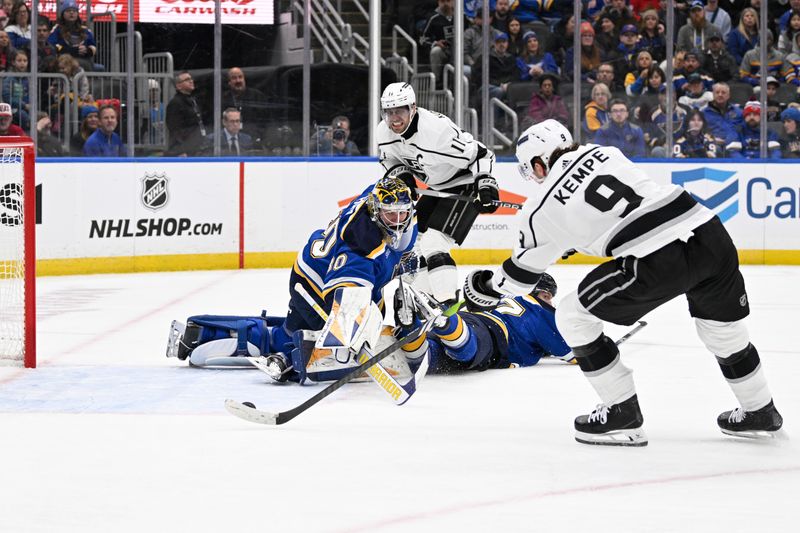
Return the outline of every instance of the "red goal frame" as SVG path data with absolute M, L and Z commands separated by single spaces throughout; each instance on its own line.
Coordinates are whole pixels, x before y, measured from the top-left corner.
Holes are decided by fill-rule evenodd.
M 23 363 L 25 368 L 36 368 L 36 249 L 35 245 L 36 219 L 35 146 L 31 138 L 23 136 L 0 136 L 0 146 L 13 148 L 18 147 L 23 149 L 23 223 L 25 255 L 24 262 L 25 310 L 25 334 Z

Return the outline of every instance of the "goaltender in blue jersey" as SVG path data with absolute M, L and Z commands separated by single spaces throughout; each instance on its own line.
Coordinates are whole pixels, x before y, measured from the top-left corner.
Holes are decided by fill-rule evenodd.
M 375 185 L 368 188 L 333 219 L 326 229 L 315 231 L 295 261 L 290 278 L 290 290 L 291 298 L 285 328 L 289 334 L 299 329 L 318 330 L 324 326 L 324 320 L 294 288 L 298 282 L 326 312 L 330 311 L 334 292 L 336 288 L 358 286 L 371 288 L 373 301 L 383 310 L 383 288 L 391 280 L 403 254 L 411 250 L 415 244 L 417 229 L 410 189 L 400 180 L 395 178 L 384 178 Z
M 421 362 L 426 353 L 429 357 L 429 373 L 454 373 L 469 370 L 481 371 L 492 368 L 507 368 L 532 366 L 538 363 L 542 357 L 550 356 L 569 362 L 573 357 L 570 349 L 557 329 L 555 322 L 555 309 L 552 305 L 552 299 L 557 291 L 557 284 L 551 276 L 545 273 L 530 295 L 503 299 L 498 307 L 488 312 L 461 311 L 449 317 L 440 319 L 427 337 L 405 346 L 403 350 L 412 367 Z M 402 307 L 403 303 L 396 296 L 395 307 Z M 403 322 L 396 311 L 395 316 L 396 322 Z

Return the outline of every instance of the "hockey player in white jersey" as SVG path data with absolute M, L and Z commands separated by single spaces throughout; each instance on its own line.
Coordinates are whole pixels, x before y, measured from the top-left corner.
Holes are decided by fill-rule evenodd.
M 700 338 L 717 359 L 722 372 L 741 406 L 721 414 L 717 421 L 723 433 L 748 437 L 773 435 L 782 426 L 782 418 L 774 406 L 757 350 L 751 343 L 743 321 L 750 310 L 735 246 L 720 220 L 678 185 L 658 185 L 614 147 L 573 144 L 570 132 L 555 120 L 547 120 L 526 130 L 518 139 L 516 152 L 522 176 L 539 184 L 522 211 L 519 246 L 497 271 L 477 270 L 468 276 L 463 292 L 469 307 L 488 309 L 496 305 L 502 294 L 528 294 L 546 268 L 567 250 L 573 249 L 589 255 L 614 258 L 594 269 L 582 280 L 577 291 L 565 297 L 556 311 L 556 325 L 573 351 L 582 370 L 603 401 L 591 414 L 575 418 L 576 440 L 588 444 L 640 446 L 648 444 L 631 371 L 623 365 L 614 342 L 603 334 L 603 321 L 628 326 L 674 297 L 685 294 Z
M 498 209 L 494 202 L 500 198 L 496 180 L 492 177 L 494 154 L 467 132 L 460 129 L 446 116 L 417 107 L 413 88 L 407 83 L 392 83 L 386 87 L 381 97 L 383 120 L 378 126 L 377 137 L 381 163 L 389 175 L 401 178 L 414 191 L 415 177 L 426 183 L 431 190 L 474 197 L 473 202 L 449 198 L 422 196 L 416 206 L 419 232 L 418 244 L 420 252 L 426 263 L 430 288 L 425 287 L 438 301 L 449 302 L 457 297 L 458 282 L 455 263 L 450 254 L 452 247 L 462 244 L 479 213 L 492 213 Z

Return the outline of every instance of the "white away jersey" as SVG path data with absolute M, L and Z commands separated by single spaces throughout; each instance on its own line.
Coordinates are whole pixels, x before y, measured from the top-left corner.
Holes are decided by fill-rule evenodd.
M 432 188 L 439 190 L 461 185 L 474 183 L 474 175 L 481 173 L 491 174 L 495 155 L 481 143 L 475 140 L 471 134 L 460 129 L 446 116 L 418 107 L 407 131 L 401 135 L 396 134 L 382 121 L 379 125 L 376 133 L 381 164 L 388 170 L 401 164 L 412 169 L 418 177 Z
M 589 144 L 559 157 L 547 178 L 526 202 L 520 216 L 520 242 L 513 254 L 493 276 L 493 287 L 508 294 L 528 294 L 541 273 L 567 250 L 573 249 L 589 255 L 602 257 L 645 256 L 678 239 L 688 239 L 696 227 L 711 219 L 715 214 L 695 201 L 684 189 L 676 185 L 658 185 L 614 147 L 607 147 Z

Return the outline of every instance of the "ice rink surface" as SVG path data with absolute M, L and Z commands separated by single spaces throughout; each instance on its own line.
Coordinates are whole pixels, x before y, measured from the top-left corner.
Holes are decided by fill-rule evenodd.
M 486 531 L 689 532 L 800 531 L 796 505 L 800 496 L 800 358 L 800 267 L 744 267 L 752 309 L 749 326 L 785 424 L 781 437 L 766 441 L 738 440 L 719 433 L 716 415 L 737 405 L 715 361 L 697 339 L 683 299 L 678 299 L 645 317 L 650 324 L 622 347 L 623 361 L 633 369 L 650 444 L 643 448 L 588 447 L 573 441 L 572 419 L 593 409 L 597 397 L 575 366 L 546 361 L 536 367 L 427 378 L 407 405 L 396 407 L 371 383 L 350 384 L 284 426 L 270 427 L 247 423 L 224 412 L 223 399 L 251 400 L 261 409 L 288 409 L 319 390 L 317 386 L 273 386 L 256 370 L 201 370 L 163 356 L 169 321 L 200 313 L 237 314 L 284 314 L 289 270 L 224 271 L 40 278 L 38 286 L 39 369 L 0 368 L 0 532 L 223 532 Z M 590 266 L 556 266 L 552 270 L 562 296 L 574 288 Z M 627 328 L 613 327 L 606 331 L 615 339 Z

